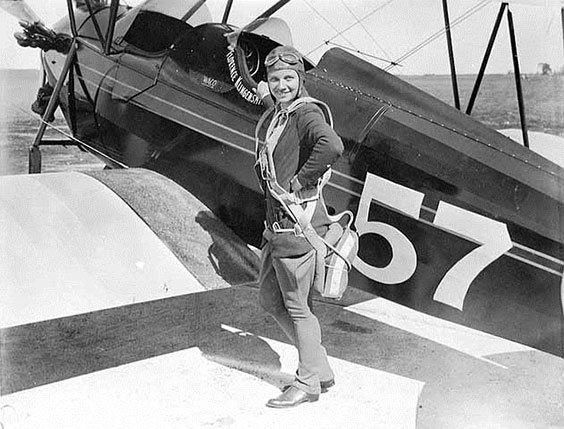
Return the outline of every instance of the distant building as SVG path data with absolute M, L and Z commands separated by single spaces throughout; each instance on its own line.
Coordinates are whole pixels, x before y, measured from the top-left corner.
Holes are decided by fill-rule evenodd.
M 542 63 L 538 63 L 537 68 L 537 74 L 545 75 L 549 75 L 553 74 L 550 64 L 541 62 Z

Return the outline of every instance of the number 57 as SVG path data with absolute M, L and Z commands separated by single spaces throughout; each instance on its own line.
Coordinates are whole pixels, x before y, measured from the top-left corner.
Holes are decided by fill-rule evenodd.
M 386 284 L 397 284 L 408 280 L 414 273 L 417 267 L 417 253 L 411 241 L 398 229 L 385 223 L 367 220 L 371 203 L 375 201 L 418 220 L 424 194 L 397 184 L 367 172 L 367 174 L 355 222 L 355 226 L 359 235 L 372 234 L 380 235 L 389 242 L 392 250 L 392 259 L 386 267 L 374 267 L 358 257 L 353 264 L 358 271 L 375 281 Z M 445 274 L 435 291 L 433 298 L 437 301 L 462 310 L 465 298 L 472 282 L 482 271 L 512 247 L 512 243 L 505 224 L 440 201 L 433 224 L 481 244 L 462 258 Z

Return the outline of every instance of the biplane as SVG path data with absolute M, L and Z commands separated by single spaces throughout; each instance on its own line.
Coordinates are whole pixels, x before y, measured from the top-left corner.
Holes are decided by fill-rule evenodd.
M 307 88 L 312 96 L 327 103 L 333 112 L 335 129 L 345 143 L 345 153 L 335 167 L 324 196 L 331 211 L 353 210 L 356 216 L 354 225 L 360 236 L 360 249 L 350 280 L 355 287 L 413 309 L 564 357 L 562 292 L 564 264 L 564 168 L 474 119 L 471 115 L 446 104 L 380 68 L 340 48 L 329 48 L 317 62 L 307 61 Z M 63 144 L 73 144 L 98 156 L 110 168 L 139 167 L 152 170 L 175 181 L 208 206 L 230 228 L 249 244 L 259 245 L 263 223 L 262 197 L 253 173 L 256 122 L 265 108 L 253 90 L 264 77 L 264 57 L 274 46 L 293 43 L 289 24 L 275 15 L 290 0 L 280 0 L 241 29 L 229 23 L 232 0 L 227 0 L 222 19 L 214 22 L 204 0 L 145 1 L 132 8 L 115 1 L 78 1 L 76 7 L 68 0 L 68 16 L 48 30 L 32 15 L 17 38 L 20 45 L 41 47 L 45 83 L 33 108 L 45 119 L 30 150 L 30 173 L 41 172 L 41 149 L 45 128 L 56 107 L 61 109 L 73 136 Z M 508 4 L 502 3 L 496 28 Z

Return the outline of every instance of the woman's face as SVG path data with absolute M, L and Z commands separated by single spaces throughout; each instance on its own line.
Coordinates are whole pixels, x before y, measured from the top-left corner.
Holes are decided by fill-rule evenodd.
M 278 102 L 284 105 L 288 105 L 297 97 L 299 89 L 300 81 L 297 71 L 288 69 L 286 70 L 283 69 L 270 72 L 268 76 L 268 84 L 271 92 Z

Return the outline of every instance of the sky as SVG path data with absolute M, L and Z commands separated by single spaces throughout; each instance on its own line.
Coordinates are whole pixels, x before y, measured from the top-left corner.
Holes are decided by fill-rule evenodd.
M 336 44 L 360 51 L 358 55 L 381 67 L 387 66 L 383 60 L 395 60 L 410 52 L 422 42 L 434 35 L 444 26 L 442 0 L 293 0 L 275 15 L 290 23 L 295 45 L 316 62 L 327 47 L 323 41 L 330 39 Z M 521 73 L 536 73 L 539 63 L 548 63 L 554 71 L 564 69 L 564 48 L 561 16 L 558 6 L 561 0 L 535 0 L 540 6 L 518 3 L 510 4 L 515 26 Z M 472 74 L 478 72 L 500 5 L 499 1 L 469 0 L 449 0 L 448 4 L 455 56 L 456 70 L 458 74 Z M 408 57 L 391 72 L 402 74 L 446 74 L 450 73 L 446 37 L 441 35 L 433 41 Z M 17 20 L 0 9 L 0 68 L 39 68 L 38 51 L 30 48 L 19 48 L 12 34 L 20 29 Z M 507 21 L 504 17 L 485 73 L 506 73 L 513 69 Z M 231 22 L 242 26 L 275 2 L 272 0 L 234 0 Z M 66 0 L 28 0 L 28 4 L 49 26 L 66 14 Z M 207 0 L 213 17 L 220 21 L 225 0 Z M 130 0 L 128 4 L 135 4 L 140 0 Z

